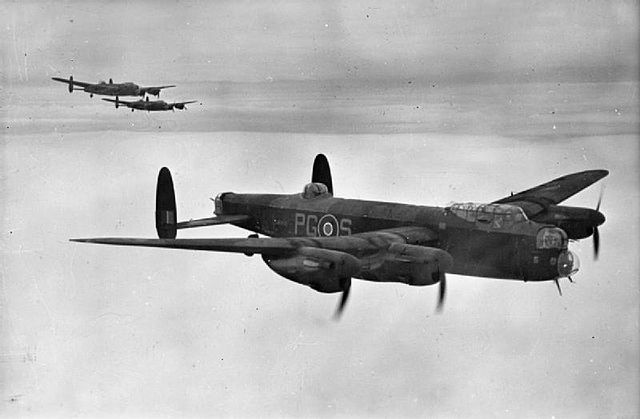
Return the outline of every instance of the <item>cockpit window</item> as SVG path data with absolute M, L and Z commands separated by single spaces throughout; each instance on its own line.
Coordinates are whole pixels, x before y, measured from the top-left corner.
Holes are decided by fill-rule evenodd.
M 453 214 L 467 221 L 489 226 L 495 229 L 500 229 L 528 220 L 522 208 L 514 205 L 504 204 L 488 204 L 466 203 L 455 203 L 448 208 Z
M 312 199 L 328 194 L 328 190 L 327 186 L 321 183 L 310 183 L 305 186 L 302 195 L 303 199 Z
M 568 242 L 566 233 L 562 230 L 558 228 L 552 227 L 542 227 L 538 232 L 536 239 L 536 247 L 539 249 L 566 249 Z
M 493 221 L 495 210 L 495 208 L 490 205 L 480 205 L 477 209 L 477 221 L 483 223 L 490 223 Z

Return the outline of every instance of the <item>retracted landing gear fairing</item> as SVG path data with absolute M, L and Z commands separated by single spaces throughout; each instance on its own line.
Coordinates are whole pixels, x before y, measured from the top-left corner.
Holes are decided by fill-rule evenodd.
M 158 176 L 156 196 L 156 227 L 159 238 L 104 238 L 76 239 L 72 241 L 115 245 L 140 246 L 241 253 L 249 256 L 260 254 L 267 266 L 283 277 L 323 293 L 342 293 L 336 314 L 340 315 L 345 307 L 353 278 L 377 282 L 398 282 L 416 286 L 439 284 L 438 311 L 446 298 L 446 273 L 483 277 L 528 281 L 554 281 L 559 288 L 559 278 L 571 278 L 579 269 L 578 257 L 568 249 L 568 241 L 593 235 L 596 254 L 599 247 L 598 227 L 606 220 L 599 211 L 600 201 L 595 209 L 560 206 L 559 203 L 607 175 L 607 170 L 590 170 L 565 176 L 509 197 L 488 204 L 458 203 L 443 208 L 339 198 L 334 197 L 331 175 L 326 157 L 318 154 L 314 163 L 311 182 L 305 186 L 303 192 L 289 195 L 220 193 L 215 199 L 214 217 L 178 222 L 173 184 L 169 169 L 162 168 Z M 177 230 L 217 224 L 232 224 L 255 233 L 245 238 L 176 239 Z

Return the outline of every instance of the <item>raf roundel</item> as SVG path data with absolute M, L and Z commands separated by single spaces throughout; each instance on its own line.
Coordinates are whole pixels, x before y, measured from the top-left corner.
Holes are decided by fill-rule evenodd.
M 322 216 L 318 223 L 317 229 L 319 236 L 324 237 L 335 236 L 339 236 L 339 226 L 337 218 L 330 214 Z

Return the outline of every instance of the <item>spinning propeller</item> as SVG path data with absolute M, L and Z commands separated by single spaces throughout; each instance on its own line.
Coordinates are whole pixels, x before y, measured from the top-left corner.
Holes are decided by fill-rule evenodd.
M 444 273 L 439 273 L 440 278 L 439 281 L 439 295 L 437 307 L 437 312 L 440 313 L 443 311 L 444 304 L 446 293 L 446 277 Z
M 343 292 L 334 316 L 334 319 L 338 320 L 341 316 L 349 296 L 351 285 L 351 278 L 345 278 L 341 280 L 341 285 L 343 289 Z
M 598 219 L 596 225 L 594 226 L 593 233 L 594 254 L 594 258 L 597 259 L 599 251 L 600 243 L 598 226 L 604 222 L 604 218 L 599 211 L 604 191 L 604 187 L 602 187 L 599 196 L 596 208 L 595 209 L 601 219 Z

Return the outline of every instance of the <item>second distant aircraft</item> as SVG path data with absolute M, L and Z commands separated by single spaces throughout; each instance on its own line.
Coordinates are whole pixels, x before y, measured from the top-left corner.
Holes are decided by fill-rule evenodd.
M 147 96 L 146 100 L 128 101 L 119 100 L 116 96 L 116 99 L 102 99 L 102 100 L 114 103 L 116 108 L 120 107 L 122 105 L 132 109 L 132 113 L 134 110 L 159 111 L 167 111 L 177 109 L 181 110 L 186 109 L 186 104 L 198 102 L 196 101 L 178 102 L 168 103 L 162 100 L 149 101 Z

